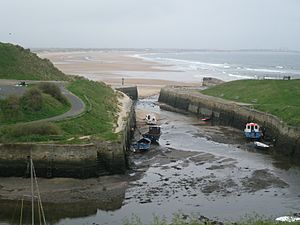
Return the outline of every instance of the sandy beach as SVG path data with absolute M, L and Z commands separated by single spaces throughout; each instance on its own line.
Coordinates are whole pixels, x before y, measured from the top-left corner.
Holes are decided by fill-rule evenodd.
M 139 96 L 144 97 L 158 94 L 161 88 L 166 85 L 176 85 L 199 86 L 199 83 L 193 82 L 185 82 L 184 77 L 184 72 L 176 70 L 171 65 L 161 64 L 151 61 L 147 61 L 134 56 L 140 52 L 122 51 L 102 51 L 74 51 L 48 52 L 46 51 L 37 53 L 40 57 L 49 59 L 57 67 L 66 74 L 83 76 L 91 80 L 102 81 L 114 87 L 122 85 L 122 77 L 123 79 L 123 85 L 131 86 L 136 85 L 138 88 Z M 178 74 L 182 74 L 182 78 L 178 78 Z M 171 77 L 176 74 L 177 78 Z

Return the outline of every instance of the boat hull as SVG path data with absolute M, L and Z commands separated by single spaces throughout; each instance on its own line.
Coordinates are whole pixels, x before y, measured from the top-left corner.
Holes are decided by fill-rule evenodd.
M 254 144 L 256 149 L 263 150 L 268 150 L 270 146 L 266 144 L 261 142 L 255 141 Z
M 160 135 L 156 135 L 147 133 L 142 135 L 144 136 L 143 137 L 148 138 L 152 141 L 150 142 L 158 142 L 160 137 Z
M 259 140 L 263 137 L 262 136 L 261 132 L 244 132 L 246 138 L 252 140 Z
M 151 144 L 151 140 L 147 138 L 143 137 L 145 138 L 143 138 L 136 143 L 132 145 L 132 146 L 134 150 L 134 152 L 144 152 L 149 150 Z

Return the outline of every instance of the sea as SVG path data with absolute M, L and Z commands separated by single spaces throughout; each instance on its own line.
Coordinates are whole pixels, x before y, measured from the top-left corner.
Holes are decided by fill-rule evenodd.
M 184 78 L 187 81 L 198 81 L 206 77 L 212 77 L 227 81 L 242 79 L 281 79 L 285 78 L 296 79 L 300 79 L 300 51 L 250 50 L 229 51 L 211 50 L 188 50 L 156 51 L 150 50 L 143 53 L 132 55 L 135 57 L 141 58 L 145 60 L 156 62 L 164 65 L 163 69 L 167 69 L 174 72 L 173 77 L 166 77 L 166 79 L 179 80 L 178 74 L 184 72 Z

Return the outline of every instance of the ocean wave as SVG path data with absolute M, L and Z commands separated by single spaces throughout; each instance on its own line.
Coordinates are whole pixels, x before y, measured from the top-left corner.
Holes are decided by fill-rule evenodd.
M 226 69 L 230 69 L 232 66 L 227 63 L 220 64 L 218 63 L 209 63 L 197 61 L 190 60 L 178 59 L 163 57 L 158 56 L 156 57 L 147 57 L 152 53 L 146 53 L 148 54 L 138 54 L 132 55 L 132 57 L 141 58 L 148 61 L 154 61 L 159 63 L 171 65 L 176 66 L 176 69 L 184 70 L 189 71 L 210 70 L 208 69 L 216 70 L 213 68 Z M 158 53 L 153 53 L 151 54 L 154 55 Z
M 251 68 L 244 68 L 248 71 L 258 72 L 269 73 L 279 73 L 283 74 L 281 73 L 286 73 L 286 71 L 279 70 L 269 69 L 265 69 Z
M 241 79 L 257 79 L 257 76 L 242 75 L 232 74 L 228 74 L 228 76 L 233 77 L 235 77 Z

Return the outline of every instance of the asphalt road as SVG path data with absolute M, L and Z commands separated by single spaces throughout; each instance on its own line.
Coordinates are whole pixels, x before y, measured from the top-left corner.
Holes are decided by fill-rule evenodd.
M 50 121 L 59 121 L 68 118 L 76 117 L 77 116 L 84 112 L 85 108 L 85 105 L 83 101 L 78 97 L 69 91 L 64 87 L 64 82 L 50 81 L 46 81 L 49 82 L 54 82 L 58 84 L 62 92 L 66 97 L 71 104 L 71 109 L 63 114 L 56 116 L 40 120 L 37 120 L 33 122 Z M 26 87 L 22 86 L 18 86 L 16 85 L 20 82 L 19 81 L 13 80 L 0 80 L 0 98 L 4 98 L 12 94 L 14 94 L 20 96 L 24 94 L 26 90 Z M 25 82 L 29 84 L 37 83 L 40 81 L 27 81 Z

